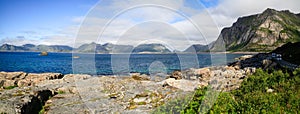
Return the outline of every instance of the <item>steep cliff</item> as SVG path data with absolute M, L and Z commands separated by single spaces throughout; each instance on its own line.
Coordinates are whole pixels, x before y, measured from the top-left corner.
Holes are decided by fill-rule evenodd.
M 287 10 L 281 11 L 277 11 L 273 9 L 267 8 L 263 13 L 244 17 L 239 18 L 231 27 L 225 28 L 222 30 L 217 40 L 211 48 L 212 51 L 220 51 L 222 45 L 224 45 L 227 51 L 268 51 L 273 50 L 278 47 L 288 42 L 295 42 L 300 41 L 300 19 L 299 14 L 294 14 Z

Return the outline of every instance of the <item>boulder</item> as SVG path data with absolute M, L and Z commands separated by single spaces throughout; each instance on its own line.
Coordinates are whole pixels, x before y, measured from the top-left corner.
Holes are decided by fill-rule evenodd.
M 190 79 L 188 80 L 192 79 L 190 80 L 196 80 L 197 78 L 197 76 L 195 74 L 195 69 L 194 68 L 190 68 L 190 69 L 183 71 L 182 72 L 182 78 L 185 79 Z
M 194 91 L 196 87 L 197 88 L 199 86 L 199 82 L 197 81 L 187 80 L 183 79 L 181 80 L 177 80 L 173 78 L 171 78 L 164 80 L 163 85 L 164 86 L 169 86 L 174 87 L 180 89 L 184 91 Z
M 17 85 L 18 87 L 29 86 L 31 85 L 31 81 L 27 80 L 19 80 L 17 83 Z
M 243 60 L 253 57 L 253 55 L 245 55 L 241 56 L 239 58 L 235 58 L 235 60 Z
M 3 85 L 3 87 L 16 86 L 17 84 L 16 80 L 4 80 L 2 87 Z
M 208 86 L 208 82 L 200 82 L 199 85 L 200 88 Z
M 254 67 L 247 67 L 242 70 L 244 70 L 246 75 L 250 75 L 254 73 L 256 70 L 256 68 Z
M 69 83 L 70 82 L 74 82 L 78 80 L 83 80 L 87 79 L 91 77 L 90 75 L 76 74 L 69 74 L 65 75 L 62 79 L 64 79 L 62 80 Z
M 273 68 L 277 66 L 277 63 L 272 61 L 273 60 L 265 59 L 263 60 L 262 61 L 262 68 L 264 69 L 268 69 Z
M 0 79 L 6 79 L 11 80 L 20 79 L 24 79 L 27 73 L 21 72 L 0 72 Z
M 225 70 L 236 70 L 236 68 L 232 66 L 225 66 Z
M 211 76 L 211 73 L 209 68 L 200 68 L 202 69 L 197 69 L 196 72 L 200 77 L 205 78 L 206 78 Z
M 173 78 L 177 80 L 180 79 L 182 79 L 182 73 L 179 71 L 176 71 L 172 72 L 172 73 L 170 77 L 171 78 Z
M 141 73 L 132 73 L 131 76 L 133 79 L 138 80 L 150 80 L 150 77 L 144 74 L 142 75 L 139 74 Z
M 200 82 L 201 81 L 203 81 L 207 82 L 207 81 L 211 79 L 209 78 L 215 74 L 212 72 L 211 71 L 209 68 L 200 68 L 202 69 L 197 69 L 196 72 L 199 77 Z
M 60 73 L 43 73 L 39 74 L 33 73 L 29 73 L 26 77 L 25 79 L 35 79 L 48 80 L 59 79 L 63 78 L 63 75 Z
M 32 83 L 29 85 L 35 85 L 47 80 L 59 79 L 63 78 L 63 75 L 59 73 L 43 73 L 39 74 L 33 73 L 29 73 L 25 78 L 26 81 L 27 79 L 27 82 Z

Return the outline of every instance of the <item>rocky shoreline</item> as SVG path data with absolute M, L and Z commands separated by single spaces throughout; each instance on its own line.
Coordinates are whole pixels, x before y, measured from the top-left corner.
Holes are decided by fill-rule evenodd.
M 160 77 L 158 76 L 154 78 L 144 74 L 135 73 L 130 76 L 124 76 L 120 77 L 116 76 L 94 76 L 79 74 L 69 74 L 65 75 L 58 73 L 40 73 L 40 74 L 20 72 L 0 72 L 0 105 L 0 113 L 45 113 L 49 114 L 56 113 L 110 113 L 114 112 L 125 113 L 149 113 L 161 105 L 178 98 L 192 96 L 194 89 L 210 86 L 220 91 L 229 91 L 238 89 L 240 85 L 247 76 L 254 73 L 257 68 L 265 68 L 276 65 L 276 63 L 268 59 L 269 54 L 258 54 L 254 56 L 245 56 L 240 58 L 235 62 L 225 66 L 217 66 L 195 69 L 192 68 L 184 71 L 175 71 L 166 78 Z

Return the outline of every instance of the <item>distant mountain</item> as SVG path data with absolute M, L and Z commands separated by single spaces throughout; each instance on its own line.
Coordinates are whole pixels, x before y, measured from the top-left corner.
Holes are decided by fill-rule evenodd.
M 35 45 L 31 44 L 26 44 L 24 45 L 23 46 L 23 47 L 29 50 L 35 48 Z
M 113 53 L 130 53 L 133 48 L 133 46 L 127 45 L 117 45 L 109 43 L 103 44 L 104 45 L 98 44 L 97 44 L 93 42 L 93 43 L 88 44 L 84 44 L 79 47 L 75 49 L 75 52 L 86 53 L 100 53 L 104 54 Z
M 79 47 L 75 49 L 75 52 L 84 53 L 95 53 L 93 52 L 100 53 L 104 53 L 102 54 L 108 53 L 106 54 L 111 53 L 109 54 L 114 53 L 162 53 L 171 52 L 171 51 L 167 49 L 164 45 L 160 44 L 143 44 L 139 45 L 136 47 L 134 47 L 130 45 L 119 45 L 110 43 L 106 43 L 102 45 L 101 44 L 97 44 L 93 42 L 93 43 L 88 44 L 84 44 Z
M 31 44 L 26 44 L 22 46 L 16 46 L 7 44 L 3 44 L 0 48 L 0 51 L 33 51 L 33 52 L 37 51 L 41 51 L 56 52 L 71 52 L 73 48 L 68 46 L 60 45 L 49 45 L 51 46 L 43 45 L 38 45 L 38 46 Z
M 72 52 L 73 49 L 75 51 L 73 52 L 82 53 L 98 53 L 103 54 L 122 53 L 167 53 L 171 52 L 171 51 L 161 44 L 143 44 L 138 46 L 134 48 L 133 46 L 127 45 L 119 45 L 108 43 L 102 45 L 94 42 L 91 43 L 82 45 L 77 48 L 73 48 L 68 46 L 60 45 L 39 45 L 27 44 L 20 46 L 16 46 L 7 44 L 3 44 L 0 48 L 0 51 L 13 51 L 11 52 L 18 51 L 29 51 L 38 52 L 42 51 L 53 52 Z
M 102 45 L 105 49 L 110 51 L 110 53 L 131 53 L 131 51 L 132 51 L 134 47 L 129 45 L 118 45 L 110 43 L 107 43 Z
M 153 43 L 155 44 L 143 44 L 139 45 L 133 49 L 132 53 L 170 53 L 171 51 L 163 45 L 161 44 L 157 44 Z
M 239 18 L 231 27 L 225 28 L 221 31 L 221 33 L 216 41 L 211 48 L 212 51 L 220 51 L 222 45 L 226 46 L 226 51 L 268 51 L 273 50 L 278 47 L 288 42 L 296 42 L 300 41 L 300 18 L 299 14 L 294 14 L 287 10 L 281 11 L 277 11 L 273 9 L 267 8 L 263 13 L 244 17 Z
M 209 46 L 207 45 L 195 44 L 191 46 L 185 50 L 184 51 L 184 52 L 191 53 L 196 53 L 194 52 L 198 53 L 201 52 L 205 52 L 209 51 Z
M 34 48 L 37 49 L 33 51 L 41 51 L 56 52 L 70 52 L 74 49 L 72 47 L 61 45 L 49 45 L 51 46 L 43 45 L 39 45 Z
M 29 50 L 21 46 L 16 46 L 7 44 L 3 44 L 0 48 L 0 51 L 27 51 Z
M 108 50 L 107 50 L 99 44 L 97 44 L 94 42 L 93 42 L 89 44 L 84 44 L 74 50 L 75 52 L 86 53 L 108 53 Z

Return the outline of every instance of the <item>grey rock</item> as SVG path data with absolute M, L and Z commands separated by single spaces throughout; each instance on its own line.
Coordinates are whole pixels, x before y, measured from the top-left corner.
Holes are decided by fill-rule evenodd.
M 182 79 L 182 73 L 179 71 L 173 71 L 170 77 L 171 78 L 173 78 L 177 80 Z
M 293 31 L 298 31 L 297 28 L 300 28 L 299 21 L 300 17 L 288 11 L 277 11 L 273 9 L 268 8 L 262 13 L 238 18 L 238 20 L 230 27 L 222 29 L 221 33 L 211 48 L 211 51 L 226 51 L 222 50 L 225 45 L 226 50 L 235 51 L 256 51 L 261 52 L 273 50 L 278 47 L 279 47 L 287 41 L 290 40 L 295 40 L 299 38 L 299 34 L 292 32 Z M 285 26 L 293 26 L 295 29 L 290 29 Z M 296 36 L 298 37 L 291 37 Z

